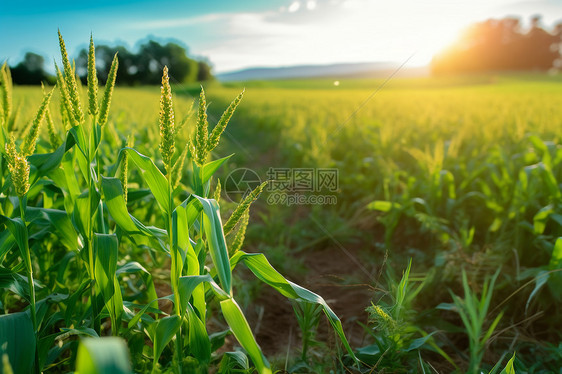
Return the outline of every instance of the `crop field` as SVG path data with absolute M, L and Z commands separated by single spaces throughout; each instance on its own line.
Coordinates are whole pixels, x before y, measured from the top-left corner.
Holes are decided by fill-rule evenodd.
M 112 66 L 107 84 L 98 87 L 90 45 L 88 86 L 80 86 L 64 48 L 56 87 L 11 86 L 8 68 L 1 68 L 0 251 L 0 373 L 208 373 L 559 373 L 562 366 L 562 151 L 562 87 L 560 77 L 528 74 L 404 79 L 326 79 L 232 83 L 213 82 L 199 86 L 170 85 L 167 68 L 163 69 L 162 87 L 113 88 L 116 68 Z

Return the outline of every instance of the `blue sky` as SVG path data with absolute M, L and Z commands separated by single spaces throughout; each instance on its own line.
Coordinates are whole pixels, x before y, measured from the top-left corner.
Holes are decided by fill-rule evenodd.
M 7 59 L 13 64 L 21 59 L 27 50 L 44 55 L 48 61 L 58 57 L 57 28 L 63 33 L 71 56 L 86 46 L 91 31 L 97 44 L 122 44 L 132 49 L 149 36 L 159 39 L 174 39 L 189 47 L 191 54 L 210 58 L 217 73 L 252 66 L 284 66 L 298 64 L 322 64 L 348 62 L 404 61 L 414 53 L 409 65 L 423 65 L 430 61 L 432 55 L 454 40 L 462 28 L 476 21 L 509 15 L 527 18 L 533 14 L 542 14 L 544 24 L 549 27 L 562 18 L 562 0 L 472 0 L 468 1 L 444 0 L 264 0 L 235 1 L 231 0 L 174 0 L 152 1 L 145 0 L 53 1 L 13 1 L 1 0 L 0 5 L 0 61 Z

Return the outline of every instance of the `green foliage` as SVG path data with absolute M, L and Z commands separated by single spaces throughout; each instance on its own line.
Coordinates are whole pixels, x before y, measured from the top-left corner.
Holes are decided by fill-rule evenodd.
M 436 332 L 428 333 L 418 327 L 415 314 L 413 308 L 415 300 L 426 284 L 426 279 L 412 279 L 410 274 L 412 263 L 411 259 L 399 282 L 389 273 L 388 278 L 390 303 L 382 301 L 376 305 L 372 304 L 367 310 L 369 314 L 369 320 L 373 326 L 372 331 L 368 331 L 375 339 L 375 343 L 358 349 L 358 357 L 371 368 L 381 367 L 392 368 L 397 371 L 403 370 L 409 366 L 411 371 L 417 369 L 416 357 L 419 357 L 421 368 L 425 370 L 420 350 L 424 349 L 436 352 L 453 365 L 456 366 L 452 360 L 435 342 L 433 336 Z
M 266 184 L 261 185 L 239 204 L 225 226 L 229 230 L 239 227 L 229 251 L 219 203 L 209 195 L 215 174 L 231 156 L 209 161 L 209 139 L 205 99 L 202 91 L 196 135 L 198 154 L 189 153 L 187 145 L 179 156 L 176 152 L 176 141 L 188 142 L 175 128 L 172 90 L 165 67 L 162 79 L 160 122 L 160 159 L 156 160 L 134 148 L 129 138 L 125 143 L 115 129 L 109 111 L 118 63 L 115 56 L 109 72 L 102 101 L 98 105 L 94 42 L 91 37 L 88 66 L 87 113 L 82 112 L 82 90 L 66 51 L 65 42 L 59 32 L 63 71 L 56 69 L 62 121 L 68 129 L 59 145 L 54 122 L 60 118 L 48 117 L 50 145 L 40 138 L 39 125 L 48 113 L 52 91 L 45 96 L 25 139 L 14 140 L 6 123 L 2 123 L 2 157 L 0 165 L 0 225 L 6 229 L 0 232 L 0 285 L 2 289 L 0 325 L 4 372 L 68 372 L 86 373 L 175 372 L 206 372 L 210 370 L 272 373 L 272 367 L 264 355 L 244 314 L 234 298 L 233 273 L 238 264 L 244 264 L 259 279 L 290 299 L 306 301 L 324 312 L 350 357 L 355 358 L 339 319 L 321 297 L 287 280 L 275 270 L 262 254 L 248 254 L 242 251 L 250 206 L 258 197 Z M 211 134 L 213 149 L 240 100 L 239 95 Z M 243 351 L 222 354 L 219 350 L 230 332 Z M 225 321 L 228 329 L 218 335 L 209 333 L 217 321 Z M 2 113 L 11 112 L 7 100 L 3 100 Z M 11 86 L 5 85 L 2 92 L 11 92 Z M 152 146 L 147 154 L 158 154 Z
M 0 373 L 9 374 L 11 369 L 16 373 L 31 373 L 35 360 L 35 350 L 30 348 L 36 346 L 36 338 L 33 324 L 28 313 L 22 312 L 4 315 L 0 315 L 0 353 L 5 356 L 10 368 L 8 368 L 5 362 L 0 366 Z
M 132 86 L 143 85 L 159 85 L 161 80 L 161 69 L 167 64 L 174 82 L 187 83 L 212 79 L 209 63 L 203 60 L 195 59 L 189 55 L 188 50 L 173 42 L 162 43 L 152 40 L 148 40 L 140 45 L 136 53 L 122 46 L 96 45 L 96 56 L 98 63 L 98 74 L 102 82 L 107 81 L 107 67 L 111 64 L 114 54 L 119 54 L 120 58 L 123 63 L 118 70 L 119 84 Z M 88 49 L 81 49 L 76 59 L 78 71 L 86 71 L 89 59 L 89 53 Z M 86 82 L 87 74 L 81 76 L 83 82 Z
M 464 325 L 469 341 L 469 351 L 470 355 L 467 373 L 475 373 L 479 372 L 484 350 L 496 327 L 502 317 L 503 313 L 497 315 L 487 328 L 485 326 L 488 317 L 488 313 L 491 303 L 495 282 L 500 273 L 499 269 L 491 279 L 486 279 L 483 285 L 480 298 L 470 289 L 466 273 L 463 269 L 462 274 L 464 296 L 464 300 L 452 293 L 455 308 L 454 309 L 460 316 Z M 449 305 L 443 304 L 437 307 L 446 310 L 451 310 Z
M 86 338 L 81 340 L 78 349 L 76 364 L 76 373 L 83 374 L 128 374 L 132 372 L 129 360 L 128 350 L 125 342 L 123 339 L 112 337 L 107 337 L 98 339 Z
M 350 118 L 378 80 L 342 80 L 337 88 L 328 80 L 248 83 L 244 100 L 228 123 L 230 137 L 194 164 L 197 123 L 188 116 L 192 103 L 185 93 L 200 93 L 199 85 L 180 90 L 172 85 L 174 115 L 183 120 L 173 133 L 172 173 L 168 172 L 157 150 L 159 88 L 116 88 L 111 105 L 103 108 L 103 95 L 95 121 L 90 113 L 82 120 L 71 99 L 68 79 L 61 73 L 50 106 L 51 121 L 61 143 L 51 142 L 40 132 L 34 154 L 24 159 L 29 163 L 29 188 L 20 204 L 8 165 L 14 150 L 22 149 L 25 124 L 31 123 L 44 97 L 38 89 L 17 87 L 9 120 L 1 134 L 0 213 L 20 225 L 15 237 L 4 223 L 0 230 L 0 313 L 26 312 L 31 317 L 31 290 L 36 291 L 37 347 L 38 366 L 45 372 L 70 372 L 76 369 L 77 337 L 117 334 L 127 340 L 135 372 L 201 371 L 254 372 L 261 357 L 243 323 L 255 328 L 251 315 L 245 312 L 248 284 L 260 293 L 263 282 L 309 308 L 296 319 L 302 331 L 311 332 L 317 317 L 325 313 L 338 333 L 352 330 L 354 351 L 366 364 L 359 371 L 404 372 L 459 372 L 480 359 L 479 370 L 487 372 L 497 360 L 497 374 L 514 351 L 518 352 L 512 367 L 519 372 L 539 373 L 556 372 L 562 365 L 560 343 L 560 261 L 562 228 L 560 183 L 562 170 L 559 121 L 562 96 L 558 77 L 512 76 L 394 80 Z M 218 178 L 227 166 L 244 164 L 244 156 L 253 167 L 336 167 L 340 172 L 336 206 L 293 207 L 267 206 L 262 199 L 235 204 L 219 198 Z M 354 321 L 342 327 L 320 299 L 286 280 L 300 278 L 316 254 L 309 249 L 331 247 L 333 238 L 348 249 L 364 249 L 357 259 L 371 275 L 369 286 L 375 288 L 367 341 L 361 344 Z M 292 345 L 289 353 L 307 351 L 307 365 L 294 364 L 297 357 L 289 357 L 288 371 L 339 372 L 356 364 L 349 353 L 345 357 L 330 344 L 314 344 L 326 335 L 321 331 L 304 349 Z M 233 88 L 205 85 L 207 122 L 213 122 L 243 89 Z M 170 320 L 180 327 L 158 335 L 159 358 L 155 362 L 154 342 L 157 323 Z M 112 50 L 105 65 L 97 47 L 96 58 L 99 80 L 105 83 L 111 61 L 117 61 Z M 408 257 L 414 257 L 415 270 L 396 277 L 390 268 L 407 268 Z M 286 354 L 281 347 L 283 358 L 267 357 L 272 371 L 282 367 Z M 289 276 L 283 278 L 262 256 L 245 252 L 266 252 L 272 264 Z M 387 255 L 387 283 L 379 281 L 378 273 Z M 206 147 L 223 126 L 208 127 Z M 230 316 L 239 326 L 229 327 L 221 307 L 223 301 Z M 218 153 L 236 148 L 237 157 L 217 159 Z M 463 291 L 463 267 L 474 303 Z M 493 285 L 482 276 L 502 269 Z M 29 287 L 27 262 L 32 265 L 34 287 Z M 252 207 L 252 221 L 244 232 L 249 203 Z M 502 310 L 503 315 L 486 341 L 487 333 Z M 105 237 L 109 253 L 96 251 Z M 133 127 L 137 142 L 124 142 Z M 456 306 L 447 290 L 452 290 L 463 307 Z M 78 87 L 80 104 L 90 97 Z M 230 300 L 235 300 L 245 314 L 239 315 Z M 120 65 L 126 68 L 126 56 L 119 51 Z M 117 290 L 121 291 L 122 315 L 118 317 L 119 302 Z M 21 250 L 28 242 L 30 262 Z M 494 292 L 485 314 L 481 307 Z M 465 325 L 458 311 L 463 310 L 469 323 Z M 16 117 L 23 96 L 27 104 Z M 24 206 L 25 220 L 20 219 L 20 206 Z M 487 298 L 480 296 L 488 282 Z M 250 269 L 239 278 L 242 266 Z
M 302 339 L 301 359 L 303 363 L 307 364 L 309 349 L 315 345 L 320 344 L 316 339 L 316 334 L 321 315 L 322 310 L 318 304 L 313 304 L 305 302 L 298 302 L 293 303 L 293 308 L 297 317 L 298 324 L 301 331 Z

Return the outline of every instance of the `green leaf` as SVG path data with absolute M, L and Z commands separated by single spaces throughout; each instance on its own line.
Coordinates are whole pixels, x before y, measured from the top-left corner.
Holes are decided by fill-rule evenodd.
M 148 186 L 159 205 L 165 215 L 168 215 L 172 211 L 172 207 L 170 205 L 169 195 L 170 195 L 168 183 L 166 178 L 149 157 L 141 154 L 132 148 L 123 148 L 120 152 L 119 157 L 119 161 L 122 157 L 123 152 L 128 152 L 129 160 L 133 162 L 140 171 L 143 178 L 146 182 Z
M 220 215 L 218 203 L 213 199 L 207 199 L 193 195 L 201 204 L 204 212 L 203 221 L 203 225 L 207 239 L 212 260 L 215 267 L 222 287 L 227 293 L 231 294 L 232 290 L 231 272 L 231 268 Z
M 6 289 L 23 298 L 29 302 L 29 286 L 26 278 L 16 272 L 22 270 L 23 266 L 20 266 L 19 269 L 15 268 L 11 269 L 10 268 L 11 272 L 5 273 L 4 271 L 0 272 L 0 289 Z
M 187 308 L 187 304 L 190 298 L 198 286 L 206 282 L 210 285 L 215 295 L 219 300 L 229 299 L 230 295 L 220 288 L 209 274 L 204 275 L 184 276 L 179 278 L 178 283 L 179 284 L 178 291 L 180 294 L 180 299 L 182 303 L 181 307 L 183 311 Z
M 549 269 L 552 270 L 561 269 L 562 267 L 562 237 L 561 237 L 556 240 L 556 241 L 554 246 L 549 264 Z
M 91 284 L 92 284 L 88 276 L 87 278 L 83 280 L 78 289 L 71 294 L 67 301 L 67 306 L 65 314 L 65 323 L 68 327 L 71 323 L 71 320 L 77 317 L 76 309 L 77 307 L 79 311 L 82 304 L 79 300 L 86 291 L 90 290 Z
M 205 326 L 203 322 L 196 313 L 192 306 L 189 303 L 187 308 L 188 318 L 188 323 L 189 327 L 188 334 L 188 339 L 190 352 L 202 363 L 209 364 L 211 357 L 211 343 Z
M 82 193 L 79 197 L 74 200 L 74 207 L 72 215 L 72 221 L 77 231 L 85 238 L 89 238 L 88 222 L 94 222 L 96 213 L 100 199 L 100 195 L 96 192 L 92 197 L 86 192 Z
M 66 142 L 66 143 L 62 145 L 56 150 L 52 153 L 40 154 L 35 154 L 28 157 L 28 160 L 31 165 L 35 167 L 36 172 L 32 181 L 35 181 L 41 177 L 46 175 L 57 168 L 60 164 L 65 154 L 74 144 L 74 139 L 72 136 L 68 136 Z
M 167 300 L 174 303 L 174 299 L 173 295 L 169 295 L 167 296 L 161 297 L 150 301 L 148 304 L 144 305 L 134 317 L 128 322 L 128 330 L 131 330 L 141 319 L 144 315 L 145 313 L 152 312 L 156 313 L 161 312 L 159 309 L 153 310 L 152 305 L 153 307 L 154 303 L 160 300 Z
M 204 184 L 208 181 L 219 167 L 230 158 L 234 155 L 232 154 L 228 156 L 217 160 L 215 160 L 204 165 L 202 169 L 202 178 L 201 183 Z
M 87 143 L 86 136 L 82 127 L 83 126 L 73 126 L 68 132 L 73 138 L 75 143 L 82 154 L 87 160 L 88 157 L 88 147 Z
M 176 274 L 180 275 L 185 262 L 187 263 L 187 275 L 192 276 L 200 275 L 200 263 L 192 243 L 189 237 L 189 231 L 191 227 L 200 214 L 200 210 L 194 206 L 199 202 L 195 199 L 186 199 L 182 204 L 175 209 L 172 215 L 173 225 L 172 223 L 174 241 L 173 245 L 174 249 L 180 251 L 180 257 L 182 265 L 181 269 L 176 269 Z M 193 300 L 192 305 L 197 311 L 204 325 L 205 325 L 206 307 L 204 286 L 200 285 L 189 293 L 193 292 Z M 182 311 L 186 310 L 188 300 L 187 300 L 180 291 L 180 299 Z
M 3 230 L 0 234 L 0 263 L 4 262 L 4 258 L 7 254 L 12 248 L 15 243 L 16 242 L 14 237 L 9 230 Z
M 138 262 L 129 262 L 124 265 L 119 267 L 116 272 L 116 275 L 139 273 L 146 287 L 145 293 L 148 300 L 153 302 L 150 303 L 151 307 L 158 308 L 158 305 L 156 299 L 158 298 L 156 293 L 154 284 L 152 276 L 150 272 L 146 269 Z
M 96 256 L 95 268 L 96 284 L 100 289 L 106 303 L 111 299 L 115 292 L 113 279 L 115 278 L 117 267 L 118 245 L 117 235 L 113 234 L 102 234 L 94 233 L 94 245 Z
M 251 368 L 247 357 L 244 353 L 239 351 L 234 352 L 226 352 L 221 360 L 219 370 L 219 374 L 227 374 L 234 373 L 236 369 L 241 369 L 247 371 Z
M 515 352 L 512 357 L 508 362 L 506 366 L 501 372 L 500 374 L 514 374 L 516 373 L 514 368 Z
M 128 212 L 126 204 L 123 196 L 124 194 L 120 180 L 116 178 L 107 178 L 102 176 L 101 185 L 104 197 L 104 201 L 111 216 L 119 227 L 121 229 L 135 241 L 135 235 L 140 235 L 157 240 L 162 250 L 167 251 L 165 243 L 167 239 L 167 235 L 166 231 L 155 227 L 148 227 L 143 224 Z
M 211 344 L 211 352 L 215 352 L 225 344 L 225 340 L 226 336 L 231 333 L 230 329 L 228 329 L 222 331 L 210 334 L 209 337 Z
M 81 340 L 78 350 L 76 362 L 76 374 L 131 374 L 132 370 L 129 360 L 129 355 L 126 343 L 123 339 L 116 337 L 106 337 L 102 338 L 88 338 Z
M 51 223 L 53 229 L 56 233 L 62 244 L 66 246 L 69 250 L 74 251 L 81 249 L 81 246 L 78 239 L 78 236 L 66 211 L 62 210 L 49 209 L 39 208 L 43 214 L 46 219 Z
M 551 214 L 554 213 L 554 207 L 551 205 L 549 205 L 544 207 L 537 212 L 533 218 L 534 230 L 534 235 L 542 235 L 546 227 L 546 224 Z
M 547 282 L 549 278 L 550 273 L 545 270 L 541 270 L 543 271 L 539 271 L 535 278 L 535 286 L 533 290 L 529 296 L 527 301 L 526 304 L 525 311 L 527 311 L 529 307 L 532 300 L 538 293 Z
M 412 340 L 409 346 L 405 351 L 405 352 L 409 352 L 413 350 L 416 350 L 423 346 L 437 331 L 435 331 L 431 333 L 424 336 L 423 337 Z
M 357 359 L 354 354 L 345 336 L 341 322 L 337 316 L 330 308 L 322 297 L 302 287 L 287 280 L 279 273 L 274 269 L 263 254 L 248 254 L 241 251 L 234 255 L 231 261 L 233 268 L 238 262 L 242 261 L 254 274 L 258 278 L 272 287 L 286 297 L 292 299 L 301 299 L 312 303 L 321 305 L 332 327 L 338 335 L 341 341 L 345 347 L 348 353 L 357 363 Z
M 255 340 L 249 325 L 240 308 L 236 302 L 230 298 L 220 302 L 221 309 L 224 317 L 238 341 L 247 352 L 260 374 L 270 374 L 272 373 L 270 365 Z
M 549 277 L 548 285 L 552 293 L 552 295 L 559 303 L 562 299 L 562 293 L 559 291 L 562 287 L 562 272 L 558 270 L 562 269 L 562 236 L 556 240 L 548 267 L 552 272 Z
M 27 256 L 25 252 L 28 245 L 28 233 L 27 228 L 24 222 L 19 218 L 10 218 L 0 214 L 0 224 L 5 224 L 15 239 L 17 244 L 20 249 L 21 255 L 25 262 L 27 269 L 31 269 L 31 264 L 28 263 Z
M 118 331 L 123 311 L 123 304 L 121 292 L 116 275 L 118 254 L 118 242 L 116 234 L 102 234 L 94 233 L 94 245 L 96 257 L 95 270 L 96 284 L 99 288 L 103 297 L 105 305 L 110 315 L 112 322 L 112 328 Z
M 160 319 L 156 324 L 154 332 L 153 343 L 154 361 L 157 362 L 167 344 L 169 343 L 181 326 L 181 317 L 177 315 L 173 315 Z
M 31 373 L 35 358 L 35 353 L 36 339 L 31 319 L 29 314 L 25 312 L 18 312 L 5 315 L 0 315 L 0 353 L 6 353 L 14 373 Z M 0 366 L 0 373 L 4 373 L 2 364 Z
M 389 201 L 384 201 L 378 200 L 370 203 L 367 206 L 368 209 L 380 211 L 384 212 L 388 212 L 392 210 L 394 208 L 398 209 L 401 208 L 400 204 Z
M 99 336 L 94 329 L 82 326 L 81 327 L 71 328 L 61 328 L 61 330 L 64 334 L 64 337 L 75 336 L 84 336 L 98 338 Z M 59 338 L 63 338 L 63 335 L 60 335 Z

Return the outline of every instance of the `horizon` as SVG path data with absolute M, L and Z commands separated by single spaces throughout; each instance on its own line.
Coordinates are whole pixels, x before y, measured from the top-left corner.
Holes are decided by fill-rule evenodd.
M 542 15 L 542 27 L 551 28 L 562 16 L 562 1 L 554 0 L 526 1 L 502 0 L 478 0 L 472 3 L 435 1 L 418 3 L 413 0 L 401 0 L 396 2 L 374 3 L 367 0 L 276 0 L 266 3 L 255 0 L 234 3 L 222 0 L 209 1 L 203 4 L 192 1 L 166 0 L 161 2 L 122 0 L 115 2 L 105 0 L 92 4 L 75 4 L 65 0 L 53 6 L 32 0 L 24 5 L 3 4 L 0 14 L 0 31 L 9 36 L 0 50 L 0 59 L 13 64 L 21 61 L 26 52 L 33 52 L 45 57 L 46 69 L 51 70 L 50 59 L 59 59 L 57 29 L 61 29 L 71 56 L 76 56 L 80 50 L 87 47 L 85 41 L 92 31 L 96 45 L 122 45 L 133 51 L 143 42 L 149 39 L 161 42 L 172 41 L 187 47 L 190 56 L 206 58 L 212 63 L 214 74 L 223 74 L 253 68 L 273 68 L 299 66 L 389 62 L 400 64 L 408 61 L 404 68 L 427 66 L 434 55 L 455 41 L 463 29 L 476 22 L 492 18 L 518 17 L 525 26 L 533 15 Z

